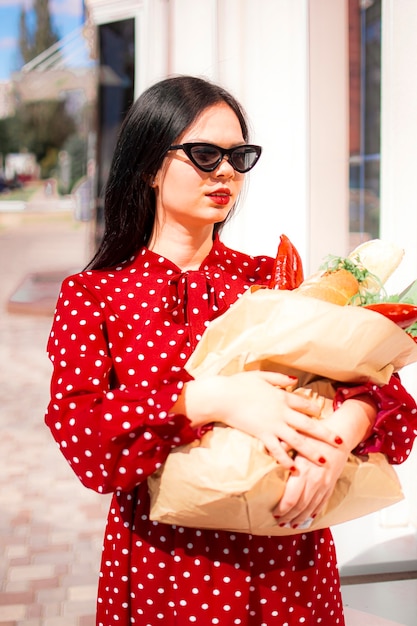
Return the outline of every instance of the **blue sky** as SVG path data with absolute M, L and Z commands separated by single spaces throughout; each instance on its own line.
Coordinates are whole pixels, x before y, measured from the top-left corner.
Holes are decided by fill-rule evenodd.
M 33 5 L 33 0 L 0 0 L 0 81 L 8 80 L 12 72 L 19 69 L 18 59 L 19 17 L 23 5 L 29 11 Z M 78 27 L 82 24 L 82 0 L 49 0 L 49 5 L 51 13 L 53 26 L 58 33 L 61 39 Z

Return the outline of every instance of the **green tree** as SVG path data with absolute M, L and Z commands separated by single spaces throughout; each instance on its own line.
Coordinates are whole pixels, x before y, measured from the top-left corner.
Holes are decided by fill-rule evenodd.
M 43 101 L 29 102 L 22 105 L 17 113 L 20 124 L 20 145 L 28 151 L 34 153 L 41 166 L 41 177 L 48 177 L 56 166 L 58 153 L 67 138 L 75 132 L 76 126 L 74 119 L 67 112 L 65 108 L 65 102 L 56 100 L 57 101 Z
M 16 116 L 0 119 L 0 151 L 4 156 L 9 153 L 15 152 L 19 152 L 20 146 L 20 128 L 18 120 Z
M 28 15 L 26 9 L 22 7 L 20 15 L 19 44 L 20 52 L 24 65 L 46 50 L 60 39 L 52 24 L 49 6 L 49 0 L 35 0 L 33 8 L 35 16 L 34 27 L 30 29 L 29 24 Z
M 79 181 L 86 174 L 87 168 L 87 140 L 78 134 L 74 134 L 68 137 L 62 148 L 69 156 L 71 165 L 70 172 L 69 189 L 66 191 L 71 191 L 75 183 Z

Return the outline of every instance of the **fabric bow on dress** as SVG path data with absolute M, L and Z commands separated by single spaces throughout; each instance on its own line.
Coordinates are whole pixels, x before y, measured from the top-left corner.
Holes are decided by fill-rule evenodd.
M 169 281 L 168 288 L 168 294 L 165 302 L 164 309 L 171 314 L 173 320 L 179 324 L 185 324 L 189 326 L 191 346 L 194 350 L 209 321 L 226 311 L 228 304 L 226 300 L 226 288 L 223 273 L 220 269 L 208 269 L 206 270 L 194 270 L 173 274 Z

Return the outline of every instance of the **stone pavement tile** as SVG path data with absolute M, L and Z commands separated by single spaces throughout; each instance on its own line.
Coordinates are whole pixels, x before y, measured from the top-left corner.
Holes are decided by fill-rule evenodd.
M 24 580 L 27 581 L 40 579 L 50 577 L 54 574 L 54 568 L 52 564 L 32 565 L 25 566 L 9 567 L 8 578 L 11 582 Z
M 45 589 L 39 590 L 36 594 L 37 600 L 42 604 L 46 604 L 54 602 L 58 603 L 64 601 L 67 596 L 67 590 L 63 587 L 56 587 L 54 588 Z
M 4 606 L 0 606 L 0 625 L 5 621 L 24 619 L 25 615 L 25 606 L 21 604 L 12 604 Z
M 92 612 L 91 609 L 95 606 L 95 602 L 96 601 L 92 602 L 93 598 L 82 601 L 70 601 L 62 603 L 62 615 L 67 616 L 75 616 L 84 615 Z
M 30 565 L 30 558 L 28 555 L 24 557 L 14 558 L 10 559 L 9 564 L 11 567 L 15 566 L 19 566 Z
M 97 589 L 97 585 L 95 584 L 93 585 L 73 586 L 68 589 L 68 596 L 69 600 L 78 602 L 87 600 L 89 601 L 96 598 Z
M 33 602 L 34 598 L 34 593 L 30 591 L 24 592 L 0 592 L 0 607 L 7 605 L 26 604 Z
M 78 626 L 77 621 L 79 620 L 74 620 L 74 617 L 70 616 L 65 617 L 59 616 L 54 616 L 50 617 L 46 616 L 42 622 L 42 626 L 74 626 L 74 625 Z
M 62 607 L 61 602 L 58 602 L 48 601 L 43 604 L 43 617 L 47 618 L 56 617 L 60 617 L 62 614 L 61 605 Z
M 65 564 L 68 565 L 73 562 L 74 556 L 71 552 L 69 547 L 57 551 L 55 546 L 49 546 L 46 541 L 41 545 L 42 549 L 32 552 L 32 563 L 40 565 L 40 564 L 61 565 Z
M 36 592 L 40 590 L 52 590 L 59 587 L 62 581 L 56 576 L 50 578 L 46 579 L 39 579 L 30 581 L 29 585 L 30 589 Z
M 8 582 L 6 580 L 3 585 L 3 587 L 7 592 L 14 593 L 24 592 L 28 590 L 30 586 L 28 582 L 24 580 L 12 583 Z
M 26 617 L 28 618 L 32 618 L 32 619 L 36 618 L 38 619 L 42 617 L 43 613 L 43 607 L 41 604 L 37 603 L 33 603 L 31 604 L 26 606 Z

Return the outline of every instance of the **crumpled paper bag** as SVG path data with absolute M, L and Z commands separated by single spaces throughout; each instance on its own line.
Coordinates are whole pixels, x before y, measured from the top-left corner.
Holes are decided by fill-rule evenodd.
M 313 376 L 345 382 L 386 384 L 394 372 L 417 360 L 417 345 L 402 329 L 379 313 L 360 307 L 347 306 L 343 307 L 288 291 L 259 289 L 247 292 L 223 315 L 211 322 L 186 365 L 187 371 L 196 378 L 218 374 L 227 375 L 250 369 L 274 370 L 298 376 L 301 385 Z
M 228 375 L 250 369 L 276 370 L 297 377 L 300 386 L 309 387 L 323 402 L 323 411 L 329 408 L 334 392 L 330 381 L 354 383 L 372 382 L 379 385 L 387 384 L 393 372 L 417 360 L 417 345 L 403 330 L 378 313 L 358 307 L 343 307 L 288 291 L 255 288 L 245 293 L 231 308 L 209 325 L 186 366 L 192 376 Z M 151 520 L 194 527 L 222 529 L 264 535 L 294 534 L 304 529 L 280 528 L 271 513 L 282 495 L 288 475 L 267 453 L 259 439 L 216 423 L 212 432 L 207 432 L 200 440 L 173 450 L 162 467 L 148 479 L 151 502 Z M 347 521 L 381 509 L 403 499 L 401 486 L 396 473 L 383 454 L 371 454 L 366 458 L 359 458 L 351 454 L 326 508 L 309 526 L 309 531 Z
M 151 503 L 150 518 L 154 521 L 198 528 L 218 529 L 261 535 L 286 535 L 315 530 L 344 522 L 376 511 L 400 501 L 403 497 L 401 486 L 395 470 L 390 466 L 383 454 L 373 453 L 362 459 L 350 454 L 342 474 L 338 480 L 335 489 L 324 510 L 314 519 L 296 529 L 279 526 L 272 513 L 283 494 L 288 474 L 266 451 L 260 440 L 241 431 L 216 423 L 211 431 L 206 432 L 201 439 L 175 449 L 169 455 L 164 465 L 147 480 Z M 321 416 L 332 410 L 332 396 L 334 392 L 330 382 L 318 381 L 306 389 L 298 389 L 296 393 L 314 394 L 313 398 L 321 407 Z M 314 389 L 319 389 L 328 396 L 320 396 Z

